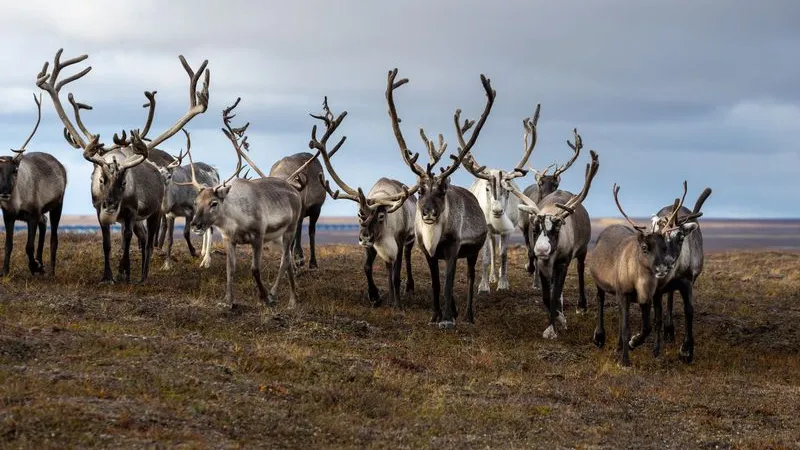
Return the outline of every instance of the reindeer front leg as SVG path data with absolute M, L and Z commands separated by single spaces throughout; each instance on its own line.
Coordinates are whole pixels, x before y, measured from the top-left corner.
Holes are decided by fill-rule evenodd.
M 510 233 L 505 233 L 500 236 L 499 252 L 500 254 L 500 259 L 499 280 L 497 286 L 497 290 L 509 290 L 509 284 L 507 271 L 508 255 L 508 242 L 510 237 Z
M 274 297 L 270 298 L 263 284 L 261 276 L 261 263 L 263 248 L 263 234 L 259 233 L 253 237 L 251 244 L 252 248 L 252 257 L 251 272 L 259 292 L 259 299 L 269 306 L 274 305 L 275 301 Z M 280 278 L 280 270 L 277 277 Z M 281 269 L 283 269 L 283 262 L 281 265 Z
M 38 218 L 33 218 L 28 220 L 28 234 L 26 246 L 26 253 L 28 257 L 29 270 L 33 275 L 43 272 L 43 267 L 41 263 L 36 260 L 34 252 L 36 233 L 39 226 L 39 222 Z
M 10 269 L 10 263 L 13 246 L 14 227 L 16 218 L 13 214 L 4 211 L 3 216 L 5 227 L 5 255 L 2 275 L 7 276 Z
M 236 246 L 234 242 L 226 236 L 223 237 L 226 250 L 227 271 L 226 290 L 224 301 L 219 305 L 232 309 L 234 303 L 233 286 L 236 264 Z
M 478 288 L 478 293 L 490 293 L 490 284 L 489 282 L 490 278 L 491 264 L 493 256 L 493 251 L 490 243 L 493 239 L 488 235 L 483 247 L 482 264 L 482 276 Z

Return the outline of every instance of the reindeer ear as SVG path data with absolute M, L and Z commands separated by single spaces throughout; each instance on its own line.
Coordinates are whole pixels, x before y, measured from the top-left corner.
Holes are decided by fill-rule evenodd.
M 219 199 L 224 200 L 228 193 L 231 188 L 231 185 L 227 184 L 228 185 L 223 185 L 218 187 L 215 191 L 216 194 Z
M 682 224 L 680 227 L 686 236 L 687 235 L 693 231 L 698 228 L 699 225 L 695 222 L 689 222 Z

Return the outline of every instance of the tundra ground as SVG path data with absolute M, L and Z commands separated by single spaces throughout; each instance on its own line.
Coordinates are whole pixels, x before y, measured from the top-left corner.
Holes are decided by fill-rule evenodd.
M 476 325 L 459 322 L 453 331 L 428 326 L 430 281 L 419 251 L 414 253 L 416 291 L 403 310 L 370 307 L 364 295 L 363 251 L 356 246 L 330 245 L 318 247 L 319 270 L 298 275 L 299 307 L 286 309 L 288 284 L 284 278 L 276 308 L 259 304 L 249 268 L 249 252 L 240 248 L 235 291 L 240 308 L 224 312 L 215 306 L 224 293 L 225 255 L 214 253 L 211 269 L 200 270 L 177 238 L 174 251 L 177 261 L 170 272 L 160 271 L 163 255 L 154 255 L 150 278 L 145 285 L 98 285 L 102 267 L 100 238 L 96 235 L 62 235 L 57 278 L 30 276 L 24 254 L 25 233 L 17 233 L 11 275 L 0 282 L 0 447 L 27 448 L 179 446 L 185 448 L 588 448 L 798 448 L 800 424 L 800 254 L 787 252 L 736 252 L 707 254 L 706 269 L 696 285 L 695 362 L 689 366 L 678 361 L 677 348 L 683 335 L 682 302 L 676 298 L 676 344 L 668 344 L 662 357 L 653 359 L 649 342 L 632 353 L 633 368 L 620 369 L 612 344 L 599 351 L 591 342 L 596 310 L 593 287 L 588 276 L 589 314 L 575 314 L 577 287 L 574 263 L 570 268 L 565 294 L 568 327 L 555 342 L 542 339 L 546 315 L 523 268 L 524 249 L 517 247 L 510 252 L 511 291 L 477 296 Z M 455 295 L 463 312 L 466 281 L 465 263 L 459 262 Z M 277 252 L 265 251 L 264 274 L 271 283 L 277 268 Z M 616 337 L 617 309 L 612 296 L 607 312 L 609 342 Z M 376 262 L 375 278 L 383 294 L 386 290 L 385 268 Z M 138 278 L 138 249 L 133 249 L 133 278 Z M 633 331 L 640 327 L 638 307 L 632 309 Z M 115 236 L 113 265 L 117 265 L 119 241 Z

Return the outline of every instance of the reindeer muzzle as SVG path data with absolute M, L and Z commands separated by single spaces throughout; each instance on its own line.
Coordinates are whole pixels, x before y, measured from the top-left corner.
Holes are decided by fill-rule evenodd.
M 1 194 L 0 195 L 0 201 L 9 201 L 11 198 L 11 194 L 9 193 L 3 193 Z

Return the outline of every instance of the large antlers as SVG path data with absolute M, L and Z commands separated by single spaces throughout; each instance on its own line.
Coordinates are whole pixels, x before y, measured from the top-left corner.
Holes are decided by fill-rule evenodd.
M 97 155 L 102 151 L 104 146 L 99 140 L 99 136 L 91 134 L 81 120 L 80 111 L 93 109 L 90 105 L 77 102 L 71 93 L 67 96 L 73 108 L 77 128 L 68 118 L 58 95 L 65 85 L 86 75 L 91 70 L 91 66 L 59 82 L 58 77 L 62 69 L 88 59 L 87 54 L 61 62 L 60 57 L 64 49 L 59 49 L 54 57 L 52 73 L 48 74 L 49 63 L 45 62 L 41 71 L 37 77 L 37 86 L 49 93 L 57 113 L 65 126 L 64 136 L 73 147 L 84 150 L 84 158 L 102 166 L 106 163 Z M 123 130 L 122 137 L 114 135 L 115 146 L 130 146 L 134 154 L 122 164 L 121 169 L 126 169 L 141 163 L 152 149 L 175 134 L 197 115 L 206 112 L 209 98 L 208 87 L 210 80 L 210 71 L 206 68 L 208 61 L 204 61 L 197 72 L 193 71 L 181 54 L 179 58 L 190 79 L 190 101 L 189 109 L 173 126 L 145 145 L 146 137 L 153 120 L 155 108 L 155 92 L 144 92 L 149 101 L 143 106 L 149 108 L 147 121 L 143 130 L 130 130 L 130 141 Z M 197 92 L 197 84 L 203 74 L 204 78 L 202 90 Z M 108 171 L 108 167 L 104 167 L 104 172 Z
M 315 124 L 312 129 L 312 139 L 309 143 L 309 149 L 316 149 L 315 154 L 290 175 L 286 180 L 300 189 L 304 188 L 305 184 L 309 180 L 301 181 L 300 176 L 310 163 L 322 154 L 323 150 L 327 151 L 327 141 L 336 130 L 347 115 L 347 110 L 340 113 L 338 117 L 333 114 L 328 105 L 327 96 L 325 96 L 323 102 L 323 115 L 308 114 L 314 118 L 320 120 L 324 123 L 326 130 L 321 139 L 317 140 L 316 134 L 317 128 Z M 327 157 L 330 158 L 339 150 L 346 140 L 346 136 L 343 136 L 330 152 L 327 152 Z
M 13 159 L 15 162 L 19 162 L 23 155 L 26 150 L 26 147 L 31 140 L 35 134 L 37 130 L 41 120 L 41 93 L 38 98 L 34 93 L 33 97 L 37 107 L 37 120 L 35 125 L 32 131 L 21 147 L 18 149 L 11 149 L 12 152 L 16 153 Z
M 597 154 L 594 150 L 590 150 L 591 162 L 586 166 L 585 179 L 584 185 L 581 191 L 577 194 L 572 196 L 566 204 L 556 203 L 556 206 L 562 209 L 562 212 L 558 215 L 563 218 L 573 213 L 576 207 L 583 202 L 588 194 L 592 181 L 599 168 L 599 159 Z
M 571 167 L 578 157 L 583 146 L 582 140 L 575 127 L 573 130 L 575 142 L 574 144 L 568 140 L 566 141 L 568 145 L 573 151 L 573 155 L 569 161 L 563 165 L 557 167 L 554 171 L 553 176 L 557 178 L 564 172 Z
M 634 230 L 640 233 L 644 231 L 647 227 L 640 226 L 635 223 L 624 211 L 620 204 L 618 197 L 618 193 L 621 188 L 615 183 L 613 186 L 613 194 L 616 205 L 618 209 Z
M 196 178 L 195 166 L 194 165 L 191 153 L 191 141 L 189 132 L 182 128 L 183 133 L 185 134 L 186 140 L 186 152 L 182 155 L 188 156 L 189 160 L 191 179 L 189 182 L 175 182 L 176 185 L 190 185 L 195 187 L 198 191 L 203 189 L 205 186 L 198 182 Z M 183 157 L 179 157 L 178 164 L 182 158 Z M 237 171 L 234 176 L 239 173 Z
M 487 96 L 487 101 L 484 111 L 477 122 L 466 120 L 462 126 L 460 122 L 461 109 L 457 109 L 454 116 L 454 120 L 460 145 L 458 154 L 449 156 L 453 160 L 453 164 L 441 169 L 441 173 L 435 176 L 433 172 L 433 167 L 441 158 L 446 146 L 441 138 L 439 150 L 434 150 L 432 141 L 428 140 L 421 129 L 421 136 L 427 147 L 432 160 L 425 170 L 416 162 L 420 153 L 412 153 L 408 148 L 399 125 L 401 121 L 398 116 L 393 96 L 393 91 L 409 81 L 405 78 L 395 82 L 397 71 L 396 68 L 388 72 L 386 95 L 392 127 L 402 155 L 405 162 L 418 177 L 425 178 L 435 177 L 443 180 L 450 176 L 462 162 L 473 146 L 490 112 L 496 96 L 496 92 L 491 87 L 489 79 L 481 74 L 481 81 Z M 470 129 L 475 125 L 474 129 L 469 139 L 466 143 L 463 134 Z

